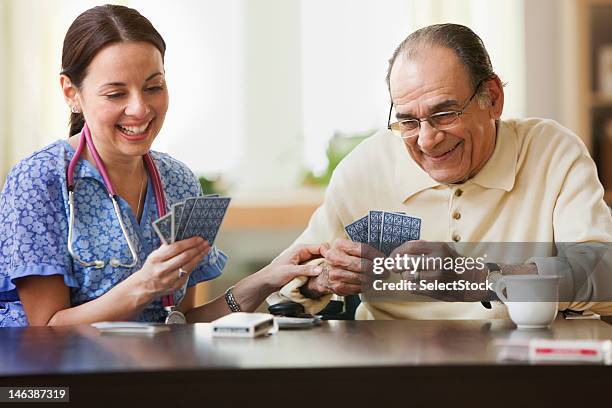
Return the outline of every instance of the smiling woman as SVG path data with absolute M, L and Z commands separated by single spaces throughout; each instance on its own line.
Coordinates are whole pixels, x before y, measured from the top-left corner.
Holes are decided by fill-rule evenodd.
M 252 311 L 271 293 L 298 275 L 318 274 L 314 267 L 298 265 L 319 253 L 318 246 L 303 247 L 286 253 L 268 266 L 244 279 L 221 296 L 200 307 L 195 305 L 195 285 L 219 276 L 228 258 L 199 236 L 162 246 L 152 227 L 152 222 L 166 213 L 172 205 L 202 193 L 199 181 L 185 165 L 166 154 L 149 150 L 163 125 L 169 101 L 164 72 L 165 42 L 149 21 L 135 10 L 120 6 L 106 5 L 87 10 L 76 19 L 66 34 L 60 81 L 65 100 L 71 111 L 69 139 L 57 141 L 24 159 L 13 168 L 0 195 L 0 327 L 32 325 L 61 325 L 113 320 L 170 321 L 170 316 L 181 316 L 191 322 L 210 320 L 236 310 Z
M 108 45 L 98 52 L 89 65 L 87 75 L 80 84 L 73 83 L 68 75 L 61 75 L 61 83 L 66 102 L 78 112 L 72 114 L 75 120 L 72 131 L 75 131 L 83 116 L 91 131 L 98 150 L 105 162 L 116 161 L 117 165 L 109 166 L 125 175 L 133 174 L 133 168 L 125 168 L 130 162 L 130 158 L 138 158 L 148 151 L 161 128 L 168 108 L 168 96 L 163 71 L 163 58 L 160 50 L 150 43 L 142 41 L 127 41 Z M 76 149 L 77 139 L 71 138 L 71 143 Z M 128 176 L 126 184 L 131 184 Z M 140 170 L 135 173 L 140 177 Z M 136 202 L 141 197 L 135 197 Z

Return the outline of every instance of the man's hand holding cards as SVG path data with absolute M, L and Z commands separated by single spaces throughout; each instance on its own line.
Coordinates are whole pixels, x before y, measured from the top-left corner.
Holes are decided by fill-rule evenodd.
M 367 244 L 375 248 L 388 256 L 393 250 L 405 242 L 413 240 L 418 240 L 420 238 L 421 220 L 398 212 L 390 212 L 379 210 L 371 210 L 368 214 L 345 227 L 347 234 L 352 241 Z
M 310 279 L 302 293 L 310 297 L 315 297 L 330 293 L 334 293 L 343 296 L 360 293 L 367 288 L 375 277 L 373 273 L 373 259 L 387 256 L 396 248 L 406 241 L 420 239 L 421 220 L 401 213 L 373 210 L 366 215 L 346 226 L 345 230 L 350 240 L 338 239 L 332 245 L 322 246 L 322 254 L 325 258 L 324 271 L 316 279 Z

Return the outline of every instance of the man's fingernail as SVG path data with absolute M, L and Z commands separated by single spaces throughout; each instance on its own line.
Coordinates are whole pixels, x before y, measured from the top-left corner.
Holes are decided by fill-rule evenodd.
M 321 273 L 323 269 L 319 266 L 316 266 L 313 270 L 313 272 L 317 273 Z

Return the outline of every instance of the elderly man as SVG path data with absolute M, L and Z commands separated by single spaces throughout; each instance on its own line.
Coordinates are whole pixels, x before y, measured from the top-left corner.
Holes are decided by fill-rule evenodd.
M 272 303 L 288 300 L 302 303 L 309 312 L 316 313 L 328 303 L 332 294 L 343 295 L 359 293 L 371 285 L 373 260 L 383 255 L 371 247 L 348 240 L 343 228 L 373 209 L 404 213 L 421 219 L 421 241 L 407 241 L 391 254 L 448 258 L 457 258 L 471 251 L 466 243 L 507 242 L 545 243 L 536 249 L 511 251 L 508 244 L 486 254 L 486 264 L 468 270 L 462 277 L 472 282 L 486 282 L 510 274 L 561 275 L 560 307 L 609 313 L 609 304 L 599 302 L 610 299 L 612 270 L 606 243 L 612 241 L 612 221 L 592 158 L 579 138 L 555 122 L 541 119 L 501 120 L 504 103 L 503 84 L 493 70 L 488 54 L 480 38 L 467 27 L 454 24 L 428 26 L 413 33 L 402 42 L 390 59 L 387 80 L 396 121 L 361 144 L 336 168 L 322 205 L 314 214 L 307 228 L 295 243 L 331 242 L 320 261 L 325 272 L 315 278 L 297 278 L 268 300 Z M 487 289 L 470 293 L 431 291 L 413 291 L 396 298 L 363 294 L 357 319 L 422 319 L 493 318 L 506 316 L 505 308 L 496 301 L 493 308 L 481 300 L 495 300 Z M 450 280 L 456 271 L 424 269 L 418 279 Z M 587 255 L 579 262 L 560 255 L 559 246 L 579 248 L 578 253 Z M 595 250 L 583 244 L 603 243 Z

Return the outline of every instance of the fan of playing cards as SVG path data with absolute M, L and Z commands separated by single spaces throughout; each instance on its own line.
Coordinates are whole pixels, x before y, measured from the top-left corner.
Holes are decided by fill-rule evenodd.
M 405 242 L 411 240 L 418 240 L 420 237 L 421 223 L 421 219 L 409 216 L 399 212 L 389 212 L 378 210 L 372 210 L 369 214 L 346 226 L 345 230 L 352 241 L 367 244 L 377 249 L 388 256 L 393 250 Z
M 189 198 L 182 202 L 173 205 L 171 212 L 160 218 L 152 223 L 154 229 L 163 243 L 168 244 L 196 236 L 199 236 L 208 241 L 211 246 L 212 246 L 231 200 L 229 197 L 221 197 L 217 194 Z

